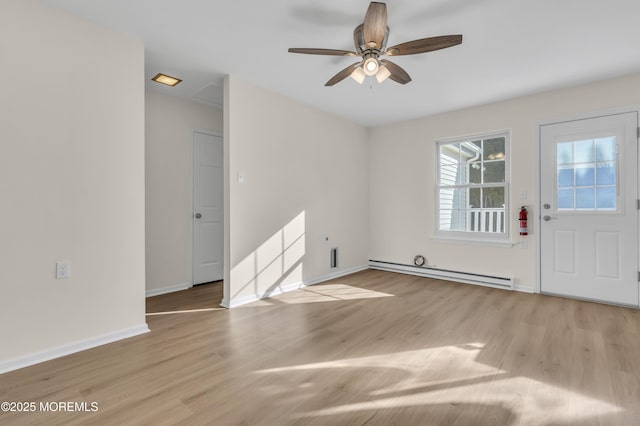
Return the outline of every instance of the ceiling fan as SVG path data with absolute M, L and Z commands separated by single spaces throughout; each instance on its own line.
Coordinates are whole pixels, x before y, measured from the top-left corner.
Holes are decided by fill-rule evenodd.
M 288 52 L 309 54 L 343 56 L 361 56 L 362 60 L 349 66 L 338 73 L 327 82 L 324 86 L 332 86 L 350 76 L 361 84 L 367 76 L 375 76 L 378 82 L 382 82 L 388 78 L 401 84 L 409 83 L 411 78 L 406 71 L 396 64 L 386 59 L 380 59 L 380 56 L 394 56 L 409 55 L 428 52 L 451 47 L 462 43 L 462 35 L 450 35 L 426 38 L 410 41 L 386 48 L 389 31 L 387 24 L 387 9 L 385 3 L 377 2 L 371 2 L 365 16 L 364 23 L 355 28 L 354 33 L 355 52 L 351 51 L 332 49 L 302 48 L 289 48 Z

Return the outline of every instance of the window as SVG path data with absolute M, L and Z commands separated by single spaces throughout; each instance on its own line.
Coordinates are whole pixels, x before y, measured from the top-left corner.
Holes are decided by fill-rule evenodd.
M 509 236 L 508 186 L 508 172 L 509 136 L 508 132 L 498 133 L 437 142 L 438 173 L 437 184 L 437 235 L 441 237 L 468 239 L 507 240 Z
M 617 176 L 618 170 L 616 136 L 609 136 L 596 139 L 580 140 L 557 143 L 557 211 L 617 211 Z

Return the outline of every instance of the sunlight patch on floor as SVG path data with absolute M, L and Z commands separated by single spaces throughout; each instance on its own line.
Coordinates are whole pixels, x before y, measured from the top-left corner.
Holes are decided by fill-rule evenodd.
M 352 286 L 344 284 L 327 284 L 303 288 L 299 291 L 291 292 L 277 296 L 278 301 L 289 304 L 313 303 L 322 302 L 327 302 L 343 300 L 351 300 L 366 299 L 388 297 L 392 297 L 392 294 L 385 293 Z
M 376 298 L 393 297 L 393 294 L 386 293 L 348 285 L 344 284 L 319 284 L 313 286 L 303 287 L 294 291 L 291 291 L 266 298 L 247 304 L 236 307 L 233 309 L 251 308 L 265 306 L 272 306 L 282 304 L 305 304 L 310 303 L 333 302 L 347 300 L 371 299 Z
M 327 388 L 327 380 L 337 383 L 346 383 L 360 395 L 362 401 L 329 407 L 306 407 L 305 412 L 297 413 L 296 418 L 333 416 L 342 414 L 403 407 L 417 407 L 442 404 L 481 404 L 485 406 L 500 406 L 513 412 L 519 419 L 521 424 L 579 423 L 598 416 L 603 416 L 622 412 L 618 406 L 577 392 L 557 384 L 522 376 L 513 376 L 507 371 L 474 361 L 484 346 L 481 342 L 460 345 L 431 348 L 427 349 L 261 370 L 255 373 L 271 376 L 275 383 L 283 383 L 290 387 L 292 382 L 304 384 L 286 389 L 268 389 L 273 393 L 300 399 L 306 394 L 312 400 L 313 394 Z M 382 388 L 378 383 L 386 383 Z

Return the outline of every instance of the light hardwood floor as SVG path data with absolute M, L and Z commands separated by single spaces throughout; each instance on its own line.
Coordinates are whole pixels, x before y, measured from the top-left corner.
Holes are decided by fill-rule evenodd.
M 210 285 L 148 299 L 148 323 L 152 332 L 0 376 L 0 401 L 61 401 L 98 402 L 99 410 L 93 413 L 0 413 L 0 424 L 72 424 L 333 425 L 640 425 L 640 311 L 546 296 L 512 292 L 370 270 L 230 310 L 220 309 L 221 284 Z

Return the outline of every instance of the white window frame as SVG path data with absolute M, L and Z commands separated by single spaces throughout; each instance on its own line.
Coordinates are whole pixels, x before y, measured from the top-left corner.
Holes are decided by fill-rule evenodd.
M 513 214 L 510 207 L 509 194 L 511 153 L 510 152 L 511 133 L 510 130 L 499 131 L 445 139 L 435 140 L 436 159 L 435 212 L 435 231 L 433 239 L 447 241 L 456 241 L 474 243 L 483 243 L 507 246 L 511 246 L 510 238 L 511 216 Z M 459 231 L 445 230 L 440 230 L 440 191 L 443 187 L 462 188 L 475 188 L 504 187 L 505 200 L 504 215 L 504 232 Z M 478 184 L 469 183 L 452 186 L 441 184 L 441 160 L 440 158 L 441 146 L 451 144 L 496 138 L 504 137 L 505 141 L 505 183 Z

